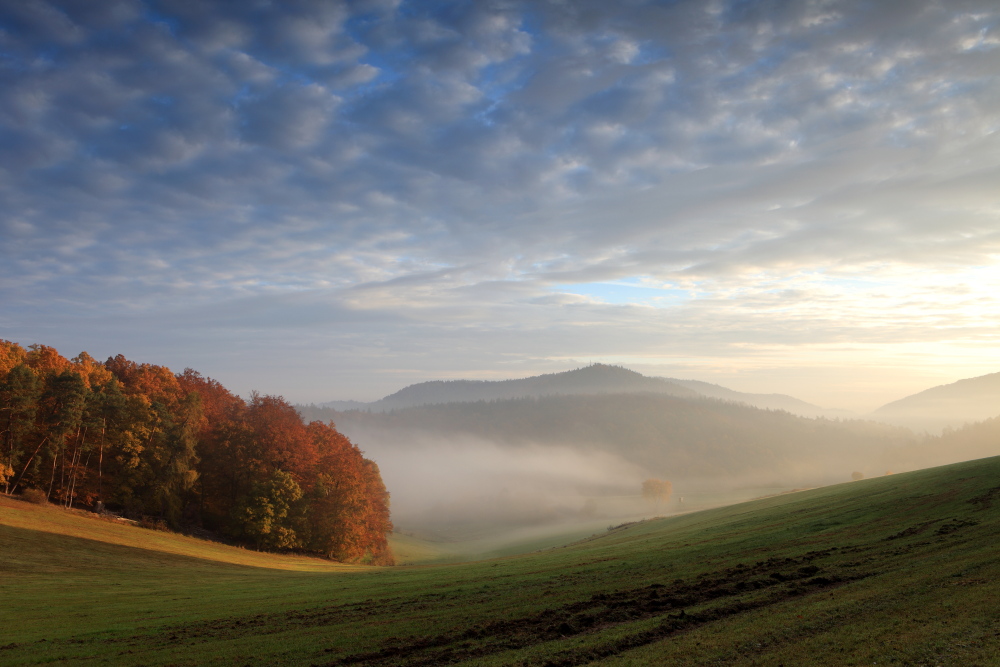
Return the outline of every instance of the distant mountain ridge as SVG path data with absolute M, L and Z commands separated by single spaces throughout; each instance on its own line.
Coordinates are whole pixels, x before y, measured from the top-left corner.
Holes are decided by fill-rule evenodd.
M 689 398 L 698 397 L 698 392 L 662 378 L 647 377 L 623 367 L 594 364 L 570 371 L 501 381 L 471 380 L 431 381 L 410 385 L 382 399 L 366 404 L 339 401 L 320 405 L 337 409 L 358 409 L 379 412 L 429 405 L 501 400 L 560 395 L 579 395 L 637 393 L 653 393 Z M 341 407 L 347 403 L 353 404 L 351 408 Z
M 340 411 L 357 410 L 380 412 L 430 405 L 502 400 L 563 395 L 597 395 L 647 393 L 667 395 L 682 398 L 711 398 L 745 404 L 762 409 L 781 410 L 805 417 L 850 417 L 850 412 L 825 409 L 787 395 L 777 394 L 757 394 L 740 392 L 705 382 L 662 377 L 650 377 L 622 367 L 603 364 L 594 364 L 574 370 L 517 379 L 494 381 L 461 380 L 424 382 L 411 385 L 379 400 L 367 403 L 355 401 L 332 401 L 316 406 Z
M 826 409 L 788 395 L 780 394 L 763 394 L 740 392 L 718 385 L 696 380 L 684 380 L 672 378 L 663 378 L 671 382 L 691 389 L 701 396 L 745 404 L 762 409 L 781 410 L 794 414 L 807 417 L 848 418 L 857 418 L 856 414 L 848 410 Z
M 884 405 L 867 416 L 871 419 L 909 427 L 919 431 L 924 430 L 934 432 L 946 427 L 955 427 L 1000 416 L 1000 372 L 962 380 L 946 385 L 940 385 Z

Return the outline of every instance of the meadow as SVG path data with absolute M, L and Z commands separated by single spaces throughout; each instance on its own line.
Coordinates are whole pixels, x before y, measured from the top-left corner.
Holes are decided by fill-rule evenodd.
M 393 543 L 402 567 L 348 566 L 311 558 L 258 553 L 2 497 L 0 506 L 0 665 L 71 663 L 75 664 L 504 665 L 804 665 L 990 665 L 1000 657 L 1000 559 L 1000 457 L 787 494 L 615 528 L 561 547 L 474 562 L 426 564 L 449 556 L 417 539 L 400 536 Z

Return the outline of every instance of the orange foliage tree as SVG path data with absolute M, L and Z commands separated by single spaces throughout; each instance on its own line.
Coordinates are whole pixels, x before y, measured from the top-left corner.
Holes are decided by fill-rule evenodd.
M 304 424 L 295 409 L 282 398 L 253 393 L 247 402 L 216 382 L 190 369 L 175 375 L 166 367 L 130 361 L 120 354 L 100 363 L 84 352 L 69 360 L 50 347 L 0 341 L 0 487 L 8 494 L 20 489 L 40 489 L 43 495 L 68 507 L 76 504 L 104 506 L 134 517 L 156 517 L 173 526 L 203 526 L 264 549 L 302 549 L 350 562 L 393 563 L 386 537 L 391 530 L 389 498 L 376 465 L 330 424 Z

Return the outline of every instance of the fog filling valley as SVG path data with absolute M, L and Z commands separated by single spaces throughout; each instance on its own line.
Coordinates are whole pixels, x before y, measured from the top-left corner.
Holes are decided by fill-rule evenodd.
M 817 415 L 817 408 L 788 396 L 744 394 L 707 384 L 707 388 L 730 399 L 697 393 L 706 386 L 691 382 L 646 377 L 625 368 L 596 364 L 567 372 L 499 382 L 428 382 L 409 386 L 377 402 L 298 407 L 305 420 L 331 421 L 378 464 L 391 497 L 392 517 L 398 530 L 420 536 L 459 540 L 532 529 L 552 531 L 696 510 L 783 492 L 845 482 L 997 454 L 998 421 L 990 419 L 989 402 L 1000 393 L 1000 373 L 932 388 L 882 407 L 865 418 L 846 419 Z M 643 483 L 650 479 L 670 481 L 673 493 L 664 498 L 643 497 Z M 934 416 L 944 431 L 928 432 L 916 416 Z M 981 407 L 976 424 L 963 427 L 970 419 L 970 407 Z
M 427 434 L 417 435 L 351 431 L 352 441 L 361 444 L 366 456 L 377 462 L 391 497 L 394 522 L 402 529 L 440 529 L 457 526 L 482 526 L 509 527 L 563 522 L 576 520 L 637 515 L 643 511 L 639 490 L 646 476 L 640 467 L 610 453 L 556 445 L 525 444 L 503 445 L 478 438 L 444 439 Z
M 433 434 L 338 426 L 377 463 L 390 494 L 393 521 L 399 530 L 426 536 L 468 536 L 490 531 L 509 531 L 530 526 L 555 528 L 603 522 L 610 524 L 736 502 L 802 487 L 849 481 L 850 475 L 839 452 L 831 452 L 812 463 L 793 463 L 764 472 L 719 476 L 672 476 L 652 471 L 615 454 L 586 446 L 551 443 L 501 443 L 470 436 L 452 437 Z M 657 502 L 641 497 L 642 481 L 651 478 L 670 479 L 674 492 L 666 501 Z

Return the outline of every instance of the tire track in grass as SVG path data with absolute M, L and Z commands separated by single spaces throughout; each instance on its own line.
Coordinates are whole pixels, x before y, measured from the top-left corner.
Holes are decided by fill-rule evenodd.
M 549 661 L 553 666 L 576 665 L 623 652 L 732 615 L 773 605 L 790 598 L 828 589 L 872 575 L 852 567 L 813 564 L 831 556 L 835 549 L 810 552 L 798 558 L 774 558 L 751 565 L 739 565 L 686 582 L 682 580 L 592 595 L 589 599 L 556 607 L 523 617 L 475 625 L 463 631 L 424 637 L 390 638 L 380 650 L 343 656 L 326 663 L 327 667 L 346 667 L 352 665 L 395 665 L 428 666 L 460 662 L 580 635 L 593 635 L 628 623 L 661 617 L 664 621 L 656 626 L 592 648 L 554 655 Z

